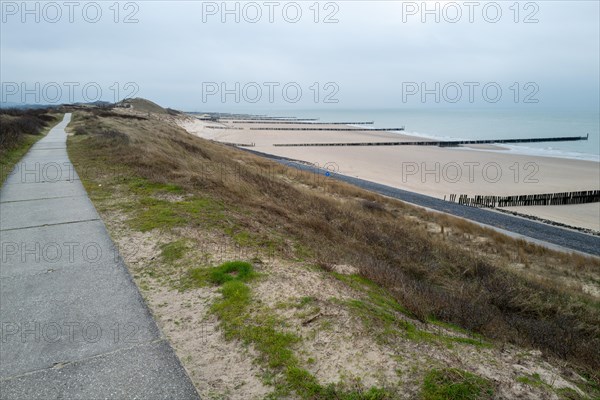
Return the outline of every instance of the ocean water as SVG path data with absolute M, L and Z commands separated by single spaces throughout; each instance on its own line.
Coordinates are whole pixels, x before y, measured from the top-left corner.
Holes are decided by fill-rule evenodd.
M 530 138 L 565 136 L 584 136 L 589 133 L 588 141 L 534 143 L 502 145 L 514 153 L 554 157 L 581 159 L 600 162 L 600 110 L 569 110 L 559 109 L 537 110 L 509 109 L 511 110 L 475 109 L 356 109 L 334 110 L 330 109 L 292 110 L 268 110 L 266 114 L 276 116 L 292 116 L 302 118 L 319 118 L 319 122 L 337 122 L 374 121 L 377 128 L 395 128 L 404 126 L 406 134 L 443 140 L 460 139 L 497 139 Z

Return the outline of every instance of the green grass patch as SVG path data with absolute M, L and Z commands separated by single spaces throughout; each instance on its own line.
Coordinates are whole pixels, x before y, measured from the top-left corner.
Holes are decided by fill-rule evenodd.
M 212 310 L 216 314 L 225 322 L 225 334 L 230 337 L 238 331 L 243 324 L 246 309 L 250 302 L 250 288 L 242 282 L 237 280 L 233 280 L 223 284 L 221 289 L 222 299 L 213 305 Z
M 308 306 L 312 305 L 316 302 L 316 298 L 309 296 L 298 298 L 284 302 L 279 302 L 276 304 L 276 308 L 283 309 L 302 309 Z
M 216 284 L 223 284 L 229 281 L 236 280 L 246 282 L 255 277 L 256 275 L 251 264 L 247 262 L 239 261 L 233 261 L 224 263 L 218 267 L 211 270 L 210 273 L 210 280 Z
M 453 368 L 445 369 L 432 369 L 425 377 L 421 392 L 421 398 L 424 400 L 465 400 L 488 399 L 492 398 L 494 391 L 492 383 L 488 380 L 468 372 Z
M 231 237 L 236 245 L 243 248 L 251 248 L 260 250 L 260 252 L 268 257 L 273 257 L 278 251 L 286 246 L 285 238 L 275 234 L 264 232 L 252 232 L 244 229 L 237 224 L 234 223 L 223 227 L 223 231 L 229 236 Z
M 209 282 L 210 268 L 204 267 L 196 267 L 188 270 L 186 274 L 180 279 L 176 287 L 181 292 L 192 289 L 206 286 Z
M 582 396 L 576 391 L 570 388 L 560 388 L 555 391 L 558 396 L 562 399 L 567 400 L 581 400 L 585 398 Z
M 334 273 L 334 276 L 346 283 L 351 287 L 367 294 L 371 302 L 375 305 L 381 308 L 395 311 L 403 314 L 412 317 L 412 313 L 396 301 L 389 293 L 389 292 L 375 283 L 368 279 L 356 274 L 348 275 Z
M 482 335 L 475 333 L 463 328 L 451 323 L 447 322 L 441 321 L 435 318 L 428 318 L 428 322 L 434 325 L 466 335 L 470 336 L 474 340 L 481 342 L 485 341 Z
M 298 308 L 301 308 L 307 305 L 314 303 L 316 299 L 312 296 L 305 296 L 301 298 L 298 303 Z
M 220 221 L 225 220 L 224 211 L 222 205 L 210 199 L 194 197 L 182 201 L 172 202 L 151 197 L 144 197 L 134 204 L 127 205 L 134 208 L 135 215 L 128 220 L 131 227 L 136 230 L 143 232 L 149 231 L 155 229 L 167 229 L 185 225 L 213 227 Z
M 578 370 L 577 372 L 584 380 L 576 380 L 572 382 L 588 396 L 581 396 L 578 398 L 591 398 L 596 400 L 600 400 L 600 377 L 597 372 L 595 373 L 591 373 L 585 370 Z
M 536 373 L 535 374 L 531 374 L 520 376 L 516 379 L 518 382 L 532 386 L 537 387 L 542 386 L 545 384 L 541 379 L 540 375 Z
M 293 246 L 294 251 L 296 258 L 297 261 L 303 261 L 308 260 L 314 257 L 314 253 L 309 247 L 305 246 L 300 243 L 295 243 Z
M 384 400 L 393 398 L 389 391 L 382 388 L 375 387 L 360 389 L 346 389 L 343 384 L 331 384 L 324 386 L 319 384 L 316 378 L 305 369 L 296 367 L 291 367 L 286 370 L 285 374 L 287 383 L 287 388 L 299 395 L 304 399 L 314 399 L 365 400 Z
M 482 348 L 492 348 L 493 344 L 480 338 L 472 338 L 458 337 L 443 335 L 437 335 L 437 338 L 448 345 L 450 348 L 455 343 L 462 344 L 466 344 Z
M 246 231 L 235 232 L 235 233 L 230 230 L 230 235 L 236 244 L 240 246 L 245 247 L 251 246 L 256 244 L 256 240 L 255 239 L 251 233 Z
M 132 228 L 144 232 L 159 228 L 164 229 L 172 228 L 179 225 L 184 225 L 187 221 L 185 215 L 181 215 L 170 202 L 151 198 L 145 198 L 140 201 L 138 205 L 140 209 L 135 216 L 128 220 L 128 221 Z
M 3 183 L 12 171 L 15 166 L 29 150 L 33 144 L 43 137 L 42 135 L 23 135 L 22 139 L 18 146 L 9 150 L 3 151 L 0 158 L 0 183 Z
M 379 328 L 379 339 L 384 339 L 388 338 L 390 334 L 394 334 L 398 335 L 402 331 L 411 337 L 415 336 L 417 329 L 412 323 L 402 320 L 395 314 L 393 310 L 373 303 L 369 301 L 365 301 L 356 299 L 352 299 L 345 302 L 363 321 L 367 327 L 375 325 Z
M 171 263 L 180 259 L 184 256 L 188 249 L 185 240 L 178 240 L 173 242 L 161 245 L 161 256 L 165 262 Z
M 131 177 L 127 183 L 128 187 L 132 192 L 143 195 L 150 195 L 161 192 L 166 193 L 183 193 L 183 189 L 177 185 L 171 184 L 167 184 L 152 182 L 146 179 L 138 177 Z
M 247 282 L 260 275 L 254 271 L 252 264 L 241 261 L 233 261 L 224 263 L 216 267 L 197 267 L 189 269 L 185 275 L 181 279 L 177 288 L 182 291 L 205 286 L 209 284 L 214 284 L 221 285 L 227 282 L 234 281 Z

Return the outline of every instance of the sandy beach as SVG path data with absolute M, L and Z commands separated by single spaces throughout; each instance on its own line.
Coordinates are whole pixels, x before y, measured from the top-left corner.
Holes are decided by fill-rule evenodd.
M 480 195 L 515 195 L 594 190 L 600 188 L 600 162 L 523 155 L 510 153 L 500 146 L 487 145 L 452 148 L 442 148 L 434 146 L 370 146 L 312 147 L 278 147 L 273 144 L 313 143 L 387 142 L 392 141 L 422 141 L 427 139 L 389 132 L 363 130 L 358 127 L 349 127 L 349 131 L 260 130 L 260 128 L 342 128 L 343 126 L 318 123 L 311 124 L 288 124 L 213 122 L 189 118 L 178 122 L 182 127 L 192 134 L 208 139 L 232 143 L 256 144 L 253 150 L 309 162 L 341 174 L 357 177 L 383 184 L 440 198 L 455 194 Z M 546 219 L 572 226 L 600 231 L 600 202 L 582 205 L 510 207 L 511 211 Z

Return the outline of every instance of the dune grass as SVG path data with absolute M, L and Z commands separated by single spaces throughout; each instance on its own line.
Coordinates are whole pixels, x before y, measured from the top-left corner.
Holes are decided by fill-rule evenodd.
M 0 157 L 0 184 L 4 182 L 15 166 L 29 150 L 33 144 L 44 136 L 23 135 L 18 145 L 15 146 L 9 150 L 3 151 Z
M 442 323 L 432 320 L 427 322 L 438 325 L 450 331 L 469 336 L 452 336 L 441 333 L 434 333 L 419 329 L 402 315 L 414 319 L 414 315 L 395 300 L 386 289 L 380 287 L 366 278 L 356 275 L 345 275 L 334 273 L 334 276 L 365 295 L 365 300 L 354 299 L 343 302 L 346 306 L 362 319 L 365 327 L 372 331 L 377 331 L 376 336 L 379 341 L 385 343 L 392 342 L 399 337 L 415 341 L 442 343 L 450 348 L 457 343 L 467 344 L 479 347 L 491 347 L 491 344 L 480 336 L 446 323 Z
M 161 258 L 168 263 L 172 263 L 182 258 L 188 250 L 185 240 L 178 240 L 161 245 Z
M 426 376 L 422 387 L 421 398 L 424 400 L 468 400 L 491 399 L 494 393 L 493 386 L 489 381 L 468 372 L 452 368 L 447 369 L 435 369 L 430 371 Z
M 213 283 L 220 284 L 235 280 L 243 282 L 249 281 L 251 279 L 255 276 L 252 265 L 246 262 L 236 261 L 228 262 L 221 265 L 212 271 L 211 270 L 210 279 Z
M 581 284 L 599 282 L 600 261 L 582 256 L 559 253 L 513 239 L 463 220 L 428 212 L 330 179 L 321 174 L 301 172 L 239 150 L 194 137 L 174 126 L 160 121 L 103 116 L 93 112 L 79 112 L 74 121 L 75 126 L 85 127 L 85 133 L 71 138 L 68 144 L 73 160 L 98 166 L 80 174 L 85 184 L 99 168 L 123 170 L 119 179 L 129 183 L 141 179 L 163 188 L 171 187 L 189 196 L 172 201 L 149 195 L 142 201 L 130 205 L 135 215 L 129 223 L 137 230 L 168 229 L 187 227 L 215 227 L 246 245 L 277 252 L 279 257 L 308 260 L 326 270 L 339 263 L 357 267 L 364 286 L 373 285 L 386 291 L 381 297 L 393 299 L 393 305 L 379 298 L 376 289 L 366 308 L 386 313 L 392 308 L 399 313 L 407 313 L 425 323 L 446 324 L 483 335 L 487 340 L 535 347 L 584 369 L 595 382 L 600 367 L 600 303 L 597 298 L 583 293 L 580 287 L 565 285 L 567 279 Z M 191 268 L 185 285 L 206 284 L 206 271 Z M 427 228 L 430 224 L 445 228 L 436 233 Z M 243 282 L 223 283 L 241 290 Z M 101 195 L 93 185 L 88 185 L 91 195 Z

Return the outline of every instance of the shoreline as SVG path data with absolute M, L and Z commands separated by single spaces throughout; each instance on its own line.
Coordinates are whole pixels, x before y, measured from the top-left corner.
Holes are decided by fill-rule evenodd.
M 542 157 L 595 162 L 600 163 L 600 155 L 570 151 L 530 147 L 522 145 L 510 144 L 497 145 L 491 144 L 489 145 L 464 145 L 459 147 L 459 149 L 467 149 L 475 151 L 496 152 L 506 152 L 510 154 L 520 155 L 532 157 Z M 406 137 L 410 137 L 421 140 L 425 139 L 434 141 L 443 140 L 470 140 L 458 137 L 440 136 L 432 135 L 411 131 L 397 131 L 397 134 Z
M 510 150 L 503 150 L 506 145 L 470 145 L 466 147 L 409 146 L 359 146 L 275 147 L 275 143 L 296 143 L 377 142 L 434 140 L 428 137 L 413 136 L 408 132 L 373 131 L 364 127 L 353 127 L 348 131 L 310 131 L 260 130 L 260 127 L 269 127 L 269 122 L 246 124 L 238 120 L 235 125 L 219 121 L 220 129 L 211 129 L 215 122 L 201 121 L 190 116 L 184 121 L 178 121 L 179 125 L 190 133 L 211 140 L 230 143 L 253 143 L 253 150 L 322 167 L 326 166 L 333 172 L 440 199 L 453 194 L 506 196 L 593 190 L 597 190 L 600 176 L 600 163 L 587 160 L 517 154 Z M 562 225 L 600 232 L 600 203 L 591 203 L 566 206 L 540 206 L 518 207 L 509 210 L 543 220 L 549 220 Z M 328 123 L 310 123 L 317 128 L 327 127 Z

